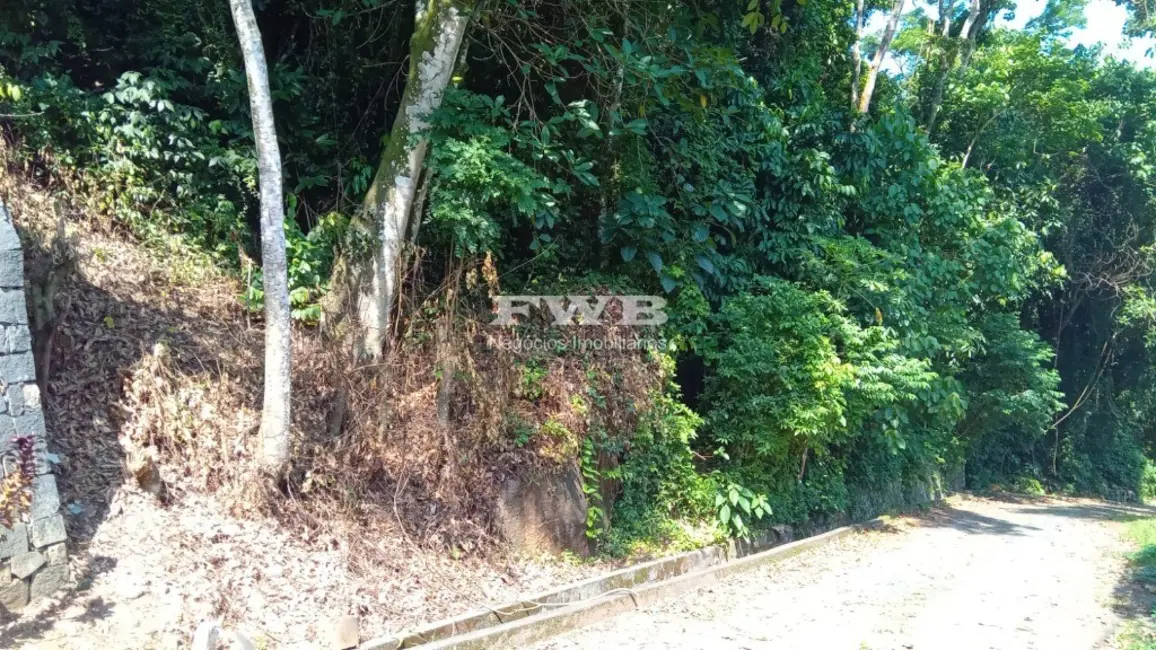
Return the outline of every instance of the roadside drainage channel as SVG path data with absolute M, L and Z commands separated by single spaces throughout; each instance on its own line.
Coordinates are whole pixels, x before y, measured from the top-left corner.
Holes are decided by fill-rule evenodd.
M 363 642 L 359 650 L 394 650 L 419 647 L 423 650 L 468 650 L 519 647 L 584 626 L 629 610 L 644 607 L 669 597 L 714 584 L 728 576 L 787 559 L 807 550 L 827 544 L 850 534 L 876 526 L 881 520 L 877 519 L 863 524 L 846 526 L 788 543 L 778 543 L 773 535 L 763 536 L 750 542 L 734 541 L 630 567 L 554 590 L 522 601 L 482 610 L 433 623 L 415 632 Z

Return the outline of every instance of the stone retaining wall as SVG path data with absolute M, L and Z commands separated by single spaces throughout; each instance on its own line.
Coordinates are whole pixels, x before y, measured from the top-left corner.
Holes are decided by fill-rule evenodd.
M 31 506 L 20 521 L 10 529 L 0 526 L 0 610 L 17 611 L 32 601 L 49 595 L 63 587 L 69 579 L 66 546 L 66 533 L 56 481 L 47 457 L 45 421 L 41 396 L 37 383 L 25 297 L 23 255 L 20 241 L 8 211 L 0 203 L 0 393 L 0 477 L 19 470 L 19 458 L 15 443 L 17 437 L 31 437 L 36 475 L 33 480 Z

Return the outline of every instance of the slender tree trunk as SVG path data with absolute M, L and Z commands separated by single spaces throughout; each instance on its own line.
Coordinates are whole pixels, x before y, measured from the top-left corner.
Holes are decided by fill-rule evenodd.
M 894 9 L 882 36 L 880 44 L 868 73 L 866 81 L 860 98 L 858 110 L 861 114 L 868 111 L 879 73 L 897 29 L 905 4 L 905 0 L 895 0 Z
M 851 103 L 853 108 L 858 107 L 862 66 L 861 44 L 863 35 L 864 23 L 864 0 L 857 0 L 856 11 L 856 35 L 852 50 L 852 74 Z
M 942 27 L 940 34 L 939 53 L 937 58 L 938 68 L 931 98 L 925 108 L 922 122 L 930 135 L 939 109 L 943 100 L 947 77 L 954 62 L 955 50 L 951 38 L 951 30 L 952 20 L 955 8 L 954 0 L 949 0 L 946 5 L 942 5 L 940 18 Z
M 411 46 L 409 76 L 399 109 L 393 125 L 388 145 L 362 207 L 362 222 L 355 225 L 373 242 L 371 254 L 342 260 L 339 265 L 340 283 L 348 285 L 339 307 L 343 316 L 355 318 L 351 329 L 345 333 L 351 338 L 355 354 L 360 358 L 377 358 L 383 351 L 399 286 L 401 252 L 405 242 L 428 144 L 422 135 L 434 110 L 438 108 L 453 75 L 469 18 L 470 0 L 419 0 Z
M 1006 113 L 1008 109 L 1006 108 L 995 113 L 984 122 L 979 129 L 977 129 L 970 141 L 961 162 L 961 168 L 966 168 L 967 166 L 975 145 L 980 137 L 984 132 L 993 122 Z
M 248 84 L 254 136 L 258 161 L 262 258 L 265 317 L 265 349 L 264 396 L 260 433 L 262 441 L 262 465 L 271 473 L 280 474 L 289 459 L 290 441 L 291 348 L 290 329 L 291 325 L 288 289 L 282 186 L 282 170 L 262 41 L 250 0 L 229 0 L 242 51 Z
M 969 43 L 968 49 L 973 49 L 974 42 L 978 31 L 978 22 L 981 11 L 981 0 L 970 0 L 969 7 L 969 12 L 961 29 L 960 36 Z M 963 65 L 967 65 L 966 57 Z M 969 55 L 965 54 L 965 57 Z
M 954 12 L 954 0 L 947 0 L 946 4 L 941 0 L 939 1 L 939 20 L 942 27 L 941 32 L 941 36 L 945 38 L 950 37 L 950 28 Z
M 928 105 L 924 121 L 925 128 L 929 135 L 933 133 L 937 119 L 939 110 L 942 104 L 945 91 L 946 83 L 951 67 L 950 59 L 946 56 L 941 57 L 941 68 L 937 75 L 936 80 L 931 99 Z
M 953 46 L 952 52 L 940 69 L 924 121 L 925 128 L 930 137 L 935 130 L 938 114 L 943 101 L 947 79 L 954 69 L 958 50 Z M 961 28 L 959 37 L 963 39 L 964 56 L 961 67 L 966 68 L 974 51 L 976 37 L 982 26 L 979 19 L 982 12 L 981 0 L 969 0 L 968 13 Z M 946 37 L 950 28 L 950 22 L 945 22 L 944 35 Z
M 619 114 L 621 109 L 625 77 L 625 62 L 618 61 L 614 76 L 614 82 L 608 107 L 603 113 L 606 126 L 607 137 L 605 149 L 609 162 L 606 168 L 610 170 L 620 170 L 621 137 L 614 134 L 616 118 L 621 119 L 621 123 L 625 124 L 627 120 Z M 605 180 L 599 196 L 599 213 L 588 219 L 586 225 L 589 241 L 594 242 L 601 241 L 598 235 L 600 224 L 609 217 L 613 203 L 612 198 L 617 195 L 619 175 L 615 173 Z M 631 31 L 631 0 L 621 0 L 615 4 L 619 9 L 621 17 L 621 31 L 617 38 L 619 43 L 629 39 Z

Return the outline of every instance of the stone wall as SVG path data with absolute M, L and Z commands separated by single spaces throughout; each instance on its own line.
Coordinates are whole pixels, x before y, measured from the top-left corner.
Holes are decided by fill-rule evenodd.
M 15 444 L 16 437 L 31 437 L 35 463 L 31 507 L 11 529 L 0 526 L 0 610 L 18 610 L 34 600 L 50 595 L 69 582 L 65 528 L 56 481 L 47 457 L 46 430 L 42 401 L 36 378 L 25 295 L 23 256 L 20 242 L 8 211 L 0 203 L 0 393 L 0 475 L 18 471 L 19 459 Z
M 571 552 L 586 557 L 591 551 L 585 532 L 588 501 L 582 486 L 582 475 L 573 467 L 556 474 L 539 476 L 532 479 L 510 479 L 503 485 L 498 497 L 495 522 L 502 537 L 517 551 L 531 554 Z M 814 516 L 808 521 L 794 525 L 778 525 L 758 534 L 754 541 L 739 545 L 740 555 L 758 551 L 799 538 L 808 537 L 853 523 L 866 521 L 886 513 L 934 503 L 964 489 L 964 465 L 960 462 L 946 467 L 930 469 L 920 476 L 906 481 L 898 479 L 872 489 L 853 491 L 848 511 Z

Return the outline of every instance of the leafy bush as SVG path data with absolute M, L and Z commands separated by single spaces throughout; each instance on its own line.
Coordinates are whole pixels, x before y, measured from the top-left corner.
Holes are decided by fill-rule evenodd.
M 181 102 L 179 96 L 189 83 L 165 70 L 148 74 L 124 72 L 109 90 L 97 93 L 78 89 L 67 76 L 46 73 L 25 84 L 19 100 L 10 102 L 16 112 L 42 112 L 32 128 L 20 131 L 29 150 L 53 152 L 52 162 L 64 170 L 80 170 L 101 211 L 126 224 L 147 240 L 164 240 L 177 233 L 191 246 L 222 255 L 235 251 L 235 244 L 244 234 L 245 189 L 254 187 L 256 170 L 252 154 L 228 147 L 224 134 L 239 127 L 211 121 L 202 109 Z
M 846 392 L 856 377 L 854 368 L 837 355 L 834 325 L 827 312 L 837 307 L 821 294 L 809 294 L 785 281 L 765 280 L 760 288 L 765 292 L 734 297 L 725 304 L 716 321 L 718 335 L 705 356 L 714 369 L 705 398 L 712 406 L 707 417 L 714 440 L 731 454 L 774 465 L 800 456 L 804 450 L 822 449 L 843 439 L 848 429 Z
M 719 313 L 707 357 L 715 372 L 708 381 L 705 400 L 710 406 L 706 421 L 718 454 L 737 482 L 766 494 L 776 520 L 800 522 L 815 514 L 845 512 L 851 499 L 845 474 L 854 463 L 861 488 L 872 482 L 859 468 L 874 468 L 878 461 L 849 453 L 872 441 L 884 451 L 882 459 L 905 458 L 879 483 L 901 485 L 933 469 L 935 463 L 925 457 L 935 439 L 924 433 L 918 445 L 909 444 L 909 437 L 921 433 L 921 427 L 934 425 L 941 416 L 953 422 L 960 410 L 951 406 L 952 392 L 941 384 L 926 362 L 898 354 L 898 342 L 888 329 L 878 326 L 860 327 L 846 316 L 842 305 L 821 291 L 812 293 L 784 280 L 763 279 L 746 295 L 728 301 Z M 910 462 L 921 468 L 906 475 L 901 471 Z M 939 444 L 948 444 L 949 436 L 940 435 Z
M 702 420 L 684 405 L 668 395 L 657 398 L 653 408 L 632 437 L 621 466 L 622 492 L 614 507 L 614 517 L 609 533 L 599 547 L 609 555 L 620 556 L 646 552 L 656 545 L 677 549 L 690 550 L 718 540 L 724 531 L 716 524 L 715 497 L 719 490 L 718 477 L 700 473 L 694 465 L 691 446 Z
M 1140 495 L 1143 502 L 1148 503 L 1156 497 L 1156 465 L 1149 459 L 1145 459 L 1144 472 L 1142 478 Z
M 765 495 L 756 494 L 738 484 L 728 481 L 721 492 L 716 495 L 714 503 L 718 522 L 730 536 L 750 539 L 750 529 L 747 522 L 754 522 L 770 515 L 772 511 Z

